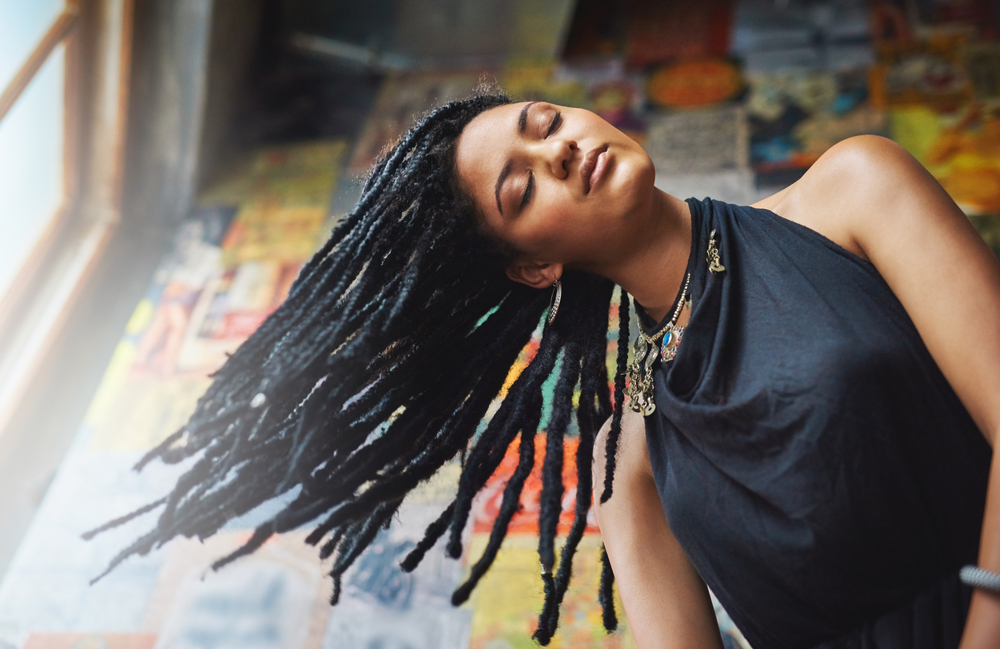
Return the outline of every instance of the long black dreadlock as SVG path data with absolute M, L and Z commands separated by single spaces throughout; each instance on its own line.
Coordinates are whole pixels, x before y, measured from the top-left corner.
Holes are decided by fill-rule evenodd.
M 564 297 L 555 322 L 545 327 L 535 356 L 512 384 L 495 414 L 480 427 L 514 364 L 547 310 L 549 294 L 510 281 L 503 273 L 511 253 L 485 233 L 475 206 L 455 180 L 455 145 L 463 129 L 478 113 L 511 102 L 504 94 L 487 94 L 439 107 L 415 126 L 376 164 L 356 206 L 302 270 L 283 305 L 225 362 L 187 424 L 141 458 L 137 471 L 154 459 L 170 464 L 193 461 L 168 496 L 88 533 L 88 537 L 161 507 L 156 527 L 117 554 L 104 574 L 131 555 L 147 553 L 177 536 L 208 538 L 233 519 L 278 496 L 291 498 L 279 512 L 257 527 L 245 545 L 212 564 L 217 569 L 256 550 L 272 535 L 314 523 L 306 542 L 319 546 L 322 559 L 332 556 L 333 604 L 340 596 L 341 576 L 391 520 L 407 493 L 458 455 L 464 459 L 457 495 L 402 563 L 403 570 L 413 570 L 429 548 L 448 532 L 447 553 L 458 558 L 473 498 L 498 467 L 512 441 L 519 437 L 520 460 L 503 493 L 501 508 L 484 552 L 451 600 L 463 603 L 495 559 L 534 463 L 534 440 L 543 414 L 542 383 L 557 372 L 548 426 L 543 473 L 539 550 L 546 595 L 535 638 L 545 646 L 553 635 L 591 503 L 590 459 L 598 427 L 614 412 L 606 450 L 608 466 L 601 502 L 611 497 L 612 475 L 620 430 L 628 339 L 629 297 L 621 292 L 617 374 L 612 408 L 606 365 L 607 316 L 614 286 L 609 280 L 582 273 L 564 273 Z M 563 438 L 569 426 L 577 388 L 578 480 L 574 519 L 556 568 L 555 543 L 562 499 Z M 601 601 L 607 630 L 616 629 L 610 564 L 602 551 Z

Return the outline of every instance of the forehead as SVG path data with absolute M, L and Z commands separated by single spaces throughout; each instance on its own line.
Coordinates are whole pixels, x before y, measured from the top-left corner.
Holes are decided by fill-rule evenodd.
M 496 205 L 492 198 L 496 180 L 508 157 L 510 148 L 514 143 L 517 136 L 517 125 L 520 113 L 526 102 L 522 102 L 492 108 L 475 117 L 464 129 L 457 142 L 456 149 L 456 169 L 459 181 L 472 196 L 483 213 L 496 213 Z

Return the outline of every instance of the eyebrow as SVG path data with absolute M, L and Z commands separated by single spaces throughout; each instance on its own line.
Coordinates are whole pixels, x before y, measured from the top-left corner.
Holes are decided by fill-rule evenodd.
M 503 215 L 502 205 L 500 195 L 503 184 L 509 175 L 512 169 L 512 161 L 509 160 L 499 175 L 495 188 L 495 197 L 498 209 L 501 215 Z M 533 101 L 526 104 L 521 110 L 518 121 L 518 133 L 523 136 L 527 128 L 527 119 L 530 108 L 537 102 Z
M 522 136 L 526 130 L 528 113 L 530 108 L 537 103 L 537 101 L 533 101 L 526 104 L 522 109 L 520 113 L 518 124 L 518 131 Z

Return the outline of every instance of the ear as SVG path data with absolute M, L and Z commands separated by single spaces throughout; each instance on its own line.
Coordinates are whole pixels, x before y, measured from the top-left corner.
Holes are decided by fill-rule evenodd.
M 563 265 L 559 263 L 540 262 L 523 259 L 518 259 L 507 266 L 506 273 L 511 280 L 538 289 L 547 288 L 553 285 L 561 276 L 563 272 Z

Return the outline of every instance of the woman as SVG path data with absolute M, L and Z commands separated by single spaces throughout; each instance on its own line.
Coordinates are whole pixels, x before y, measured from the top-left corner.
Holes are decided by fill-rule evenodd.
M 721 646 L 704 582 L 715 591 L 754 646 L 957 646 L 970 594 L 954 575 L 967 562 L 1000 571 L 999 478 L 993 477 L 983 522 L 991 448 L 1000 415 L 1000 266 L 950 199 L 915 161 L 888 140 L 856 137 L 833 148 L 796 184 L 750 208 L 675 199 L 654 188 L 651 160 L 634 142 L 589 111 L 487 95 L 439 108 L 415 127 L 377 164 L 357 206 L 300 275 L 287 302 L 225 363 L 188 424 L 141 461 L 197 459 L 170 496 L 112 524 L 162 506 L 157 526 L 114 559 L 148 551 L 179 534 L 204 538 L 271 497 L 287 494 L 289 504 L 216 568 L 259 547 L 270 535 L 312 523 L 310 539 L 333 561 L 334 603 L 342 574 L 391 518 L 407 492 L 457 455 L 464 463 L 457 496 L 402 565 L 410 570 L 445 532 L 448 552 L 457 558 L 472 499 L 518 436 L 521 462 L 508 484 L 488 547 L 452 600 L 462 602 L 494 559 L 530 468 L 539 420 L 548 414 L 539 544 L 546 599 L 536 637 L 544 645 L 551 638 L 590 505 L 591 484 L 606 550 L 601 593 L 606 626 L 613 629 L 612 566 L 639 646 Z M 579 385 L 576 517 L 557 565 L 553 547 L 562 495 L 562 443 Z M 1000 596 L 976 590 L 961 646 L 1000 646 Z M 623 288 L 613 410 L 604 358 L 608 308 L 614 283 Z M 519 352 L 544 317 L 539 350 L 490 418 L 487 414 Z M 629 293 L 647 321 L 629 375 L 629 412 L 624 408 Z M 541 385 L 557 374 L 551 411 L 542 400 Z M 595 481 L 586 466 L 596 442 Z

